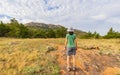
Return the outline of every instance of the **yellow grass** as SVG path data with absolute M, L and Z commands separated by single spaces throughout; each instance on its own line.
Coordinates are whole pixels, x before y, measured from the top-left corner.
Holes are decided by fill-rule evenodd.
M 49 54 L 51 53 L 46 53 L 47 49 L 47 46 L 55 46 L 53 47 L 60 45 L 64 45 L 65 38 L 53 39 L 23 39 L 5 38 L 0 38 L 0 75 L 34 75 L 59 75 L 59 68 L 58 64 L 56 60 L 56 56 Z M 88 47 L 94 46 L 98 46 L 100 48 L 100 52 L 104 53 L 119 54 L 120 54 L 120 40 L 118 39 L 113 39 L 109 40 L 103 39 L 96 40 L 92 39 L 78 39 L 78 47 L 82 49 L 86 49 Z
M 98 40 L 94 39 L 86 39 L 88 40 L 84 39 L 80 39 L 78 42 L 79 47 L 87 50 L 86 48 L 95 47 L 99 47 L 99 51 L 105 54 L 111 54 L 112 52 L 113 55 L 118 54 L 120 54 L 120 39 L 96 39 Z
M 59 69 L 56 59 L 57 58 L 53 56 L 49 54 L 44 53 L 47 51 L 46 47 L 52 45 L 49 43 L 53 41 L 48 42 L 47 43 L 48 39 L 14 39 L 4 38 L 0 38 L 0 67 L 0 75 L 34 75 L 32 74 L 36 75 L 40 75 L 44 74 L 46 75 L 57 74 L 59 73 Z

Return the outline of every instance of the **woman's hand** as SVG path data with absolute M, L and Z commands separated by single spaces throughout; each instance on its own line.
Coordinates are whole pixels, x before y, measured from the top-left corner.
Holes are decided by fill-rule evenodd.
M 66 45 L 64 49 L 67 50 L 67 49 Z
M 76 46 L 76 52 L 78 48 Z

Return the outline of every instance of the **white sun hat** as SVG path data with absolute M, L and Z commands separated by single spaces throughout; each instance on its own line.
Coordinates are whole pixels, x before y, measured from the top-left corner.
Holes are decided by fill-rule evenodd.
M 71 27 L 67 29 L 67 32 L 74 32 L 74 29 Z

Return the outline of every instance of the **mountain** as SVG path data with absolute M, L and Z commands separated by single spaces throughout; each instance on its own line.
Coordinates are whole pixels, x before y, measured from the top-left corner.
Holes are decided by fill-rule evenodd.
M 75 32 L 79 38 L 80 37 L 81 37 L 87 34 L 87 32 L 76 29 L 75 28 Z
M 24 25 L 30 28 L 41 29 L 41 28 L 44 29 L 54 29 L 61 28 L 68 29 L 61 25 L 48 24 L 42 23 L 33 22 L 29 22 L 31 23 L 27 23 Z M 75 28 L 75 32 L 77 35 L 79 37 L 83 35 L 87 34 L 87 32 L 76 29 Z
M 34 22 L 29 22 L 31 23 L 26 23 L 25 26 L 35 28 L 46 28 L 44 29 L 48 28 L 52 29 L 57 28 L 62 28 L 64 26 L 51 24 L 40 23 Z

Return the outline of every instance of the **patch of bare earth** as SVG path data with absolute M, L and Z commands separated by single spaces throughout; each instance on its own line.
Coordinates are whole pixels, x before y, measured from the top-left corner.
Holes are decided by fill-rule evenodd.
M 57 51 L 54 52 L 54 54 L 58 57 L 57 60 L 59 64 L 61 71 L 60 69 L 60 74 L 63 75 L 120 75 L 120 61 L 118 61 L 116 57 L 117 57 L 116 55 L 112 56 L 114 55 L 107 55 L 101 54 L 100 55 L 99 50 L 85 50 L 79 49 L 77 50 L 76 61 L 76 67 L 77 67 L 76 71 L 73 71 L 67 72 L 66 67 L 66 56 L 65 52 L 67 51 L 64 50 L 64 46 L 60 45 Z

